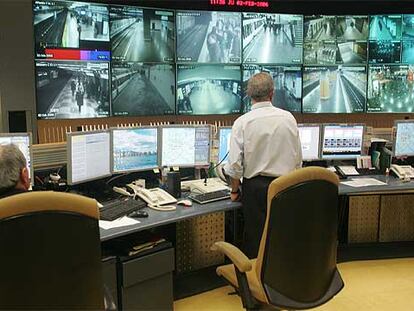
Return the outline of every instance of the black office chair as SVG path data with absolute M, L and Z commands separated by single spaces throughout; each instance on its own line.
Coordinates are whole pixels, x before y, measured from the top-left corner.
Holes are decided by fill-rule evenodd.
M 97 205 L 95 200 L 72 194 L 49 192 L 32 192 L 11 196 L 0 200 L 0 309 L 29 309 L 34 310 L 45 309 L 54 310 L 63 309 L 67 310 L 82 309 L 104 310 L 101 258 L 101 253 L 98 222 L 99 216 Z
M 344 285 L 336 266 L 338 211 L 338 177 L 333 173 L 323 168 L 309 167 L 298 170 L 274 180 L 270 185 L 268 191 L 268 199 L 267 216 L 257 259 L 249 260 L 237 247 L 225 242 L 216 242 L 211 249 L 222 251 L 234 264 L 217 267 L 217 274 L 221 276 L 237 290 L 241 297 L 243 306 L 249 310 L 270 306 L 281 309 L 307 309 L 316 307 L 326 302 L 332 298 L 342 289 Z

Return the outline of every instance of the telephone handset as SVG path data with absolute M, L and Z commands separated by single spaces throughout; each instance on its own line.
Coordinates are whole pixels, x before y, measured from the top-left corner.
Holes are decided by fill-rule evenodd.
M 391 172 L 393 172 L 397 177 L 401 179 L 410 178 L 414 178 L 414 169 L 412 166 L 408 165 L 400 165 L 392 164 L 391 167 Z
M 148 189 L 132 184 L 127 185 L 135 190 L 136 195 L 145 201 L 148 205 L 148 207 L 158 210 L 174 210 L 177 208 L 173 205 L 167 205 L 169 204 L 173 204 L 177 202 L 175 198 L 165 191 L 159 188 Z

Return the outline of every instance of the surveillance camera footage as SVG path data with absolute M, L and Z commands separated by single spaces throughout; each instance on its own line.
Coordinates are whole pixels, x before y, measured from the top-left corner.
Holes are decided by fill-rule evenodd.
M 367 108 L 368 112 L 387 112 L 391 113 L 406 112 L 413 113 L 414 99 L 413 91 L 414 87 L 414 67 L 411 65 L 372 65 L 369 67 L 368 82 L 368 99 Z
M 203 115 L 210 114 L 229 114 L 241 112 L 241 75 L 240 66 L 228 65 L 178 65 L 177 74 L 177 114 L 184 114 Z
M 302 64 L 303 42 L 303 19 L 302 15 L 277 14 L 251 13 L 243 13 L 243 17 L 242 21 L 243 27 L 243 54 L 244 62 L 248 63 L 277 64 Z
M 304 42 L 327 41 L 334 41 L 336 38 L 336 16 L 324 16 L 318 15 L 316 16 L 305 16 L 304 21 Z
M 337 42 L 337 63 L 348 64 L 365 64 L 367 61 L 367 42 L 347 41 L 349 42 Z
M 181 62 L 218 63 L 241 63 L 241 13 L 235 12 L 187 11 L 177 12 L 177 60 Z
M 174 12 L 172 11 L 153 9 L 145 9 L 129 6 L 110 6 L 110 20 L 112 59 L 119 61 L 156 62 L 171 62 L 175 59 L 174 48 Z
M 274 82 L 274 94 L 272 104 L 276 107 L 293 112 L 301 112 L 302 82 L 302 72 L 300 66 L 283 66 L 249 65 L 243 65 L 243 89 L 246 90 L 248 80 L 255 74 L 261 72 L 266 72 L 270 74 Z M 243 94 L 243 111 L 247 112 L 251 110 L 251 101 L 247 94 Z
M 402 39 L 405 40 L 414 40 L 414 15 L 403 15 L 402 24 Z
M 62 1 L 35 1 L 33 5 L 34 17 L 34 28 L 37 58 L 43 57 L 45 48 L 80 48 L 108 50 L 109 44 L 109 20 L 108 7 L 104 5 L 80 2 Z
M 361 40 L 366 41 L 368 38 L 368 16 L 337 16 L 336 23 L 336 36 L 337 40 Z
M 344 113 L 363 112 L 365 109 L 366 95 L 366 70 L 365 66 L 352 67 L 340 66 L 330 66 L 328 67 L 305 67 L 303 77 L 303 112 L 308 113 Z
M 116 62 L 112 64 L 112 111 L 114 116 L 125 115 L 133 116 L 148 115 L 153 115 L 174 114 L 175 110 L 175 69 L 173 65 L 167 64 L 149 64 L 121 62 Z
M 108 79 L 109 63 L 105 62 L 87 62 L 73 61 L 69 62 L 59 61 L 36 61 L 36 68 L 37 108 L 38 117 L 48 119 L 89 118 L 109 116 L 110 111 L 109 104 L 109 86 Z
M 370 18 L 370 25 L 369 40 L 401 40 L 401 29 L 402 19 L 401 15 L 371 15 Z
M 369 41 L 369 63 L 400 63 L 401 51 L 401 41 Z
M 334 41 L 316 41 L 312 42 L 304 42 L 304 64 L 317 64 L 326 65 L 335 64 L 337 57 L 336 53 L 337 51 L 337 47 Z

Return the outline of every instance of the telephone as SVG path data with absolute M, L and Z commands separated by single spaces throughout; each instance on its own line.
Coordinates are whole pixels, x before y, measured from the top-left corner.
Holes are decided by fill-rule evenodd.
M 393 172 L 397 177 L 401 179 L 410 178 L 414 178 L 414 169 L 412 166 L 408 165 L 400 165 L 392 164 L 391 167 L 391 172 Z
M 167 205 L 169 204 L 173 204 L 177 202 L 175 198 L 168 193 L 162 189 L 158 188 L 148 189 L 138 186 L 134 184 L 128 184 L 127 186 L 135 190 L 136 195 L 138 196 L 146 202 L 150 208 L 158 210 L 174 210 L 177 208 L 173 205 Z

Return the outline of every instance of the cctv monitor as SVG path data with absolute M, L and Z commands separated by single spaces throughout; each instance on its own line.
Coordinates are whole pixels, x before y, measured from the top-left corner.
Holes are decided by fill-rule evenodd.
M 318 160 L 320 157 L 320 130 L 321 126 L 316 124 L 298 124 L 300 138 L 302 150 L 302 157 L 303 161 L 307 161 Z
M 243 63 L 274 64 L 301 64 L 303 51 L 303 15 L 285 14 L 263 13 L 242 13 L 243 37 L 242 41 L 243 51 Z
M 232 127 L 220 127 L 219 130 L 219 146 L 218 159 L 218 163 L 226 163 L 228 160 L 228 155 L 230 147 L 230 140 Z
M 334 125 L 324 125 L 323 128 L 322 153 L 322 159 L 329 160 L 350 160 L 355 159 L 362 154 L 363 145 L 364 125 L 356 124 L 338 124 Z
M 367 112 L 394 113 L 409 113 L 413 112 L 414 102 L 414 94 L 413 90 L 414 84 L 414 65 L 370 65 L 368 73 L 368 93 Z
M 32 138 L 31 133 L 0 133 L 0 145 L 13 144 L 18 147 L 25 157 L 29 174 L 31 185 L 34 185 L 33 163 L 32 162 L 33 157 L 32 148 Z
M 233 114 L 241 112 L 241 71 L 239 65 L 203 64 L 179 64 L 177 67 L 177 114 L 197 115 L 220 114 Z
M 137 62 L 151 62 L 156 63 L 169 62 L 173 62 L 175 58 L 175 50 L 174 11 L 165 9 L 143 8 L 132 6 L 110 5 L 110 36 L 112 55 L 112 60 L 116 61 Z
M 161 127 L 161 165 L 164 167 L 185 167 L 208 166 L 210 163 L 210 153 L 211 131 L 210 126 L 205 125 L 203 126 L 171 126 Z
M 395 124 L 396 131 L 394 141 L 393 153 L 395 157 L 399 157 L 414 156 L 414 120 L 407 120 L 405 121 L 396 121 Z
M 343 66 L 325 66 L 305 67 L 303 75 L 303 113 L 357 113 L 365 111 L 366 99 L 366 89 L 367 79 L 365 66 Z
M 111 129 L 112 139 L 111 143 L 112 163 L 112 172 L 116 173 L 132 171 L 140 171 L 153 169 L 158 167 L 158 129 L 154 127 L 152 128 L 123 128 Z
M 178 62 L 218 63 L 241 63 L 241 13 L 237 12 L 226 12 L 222 11 L 218 12 L 208 11 L 177 11 L 177 58 Z
M 94 132 L 83 132 L 67 133 L 67 179 L 69 185 L 73 185 L 111 176 L 110 158 L 110 135 L 109 131 L 98 131 Z

